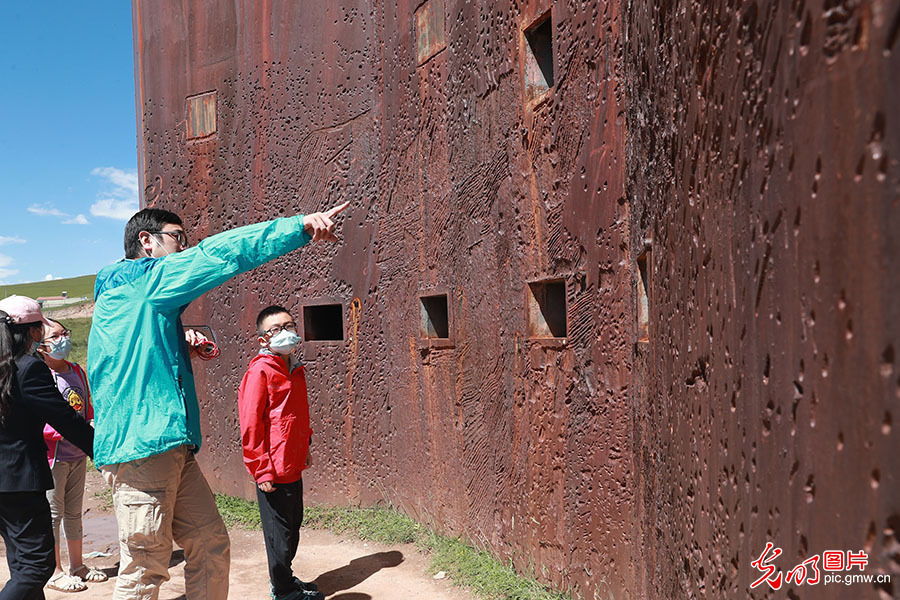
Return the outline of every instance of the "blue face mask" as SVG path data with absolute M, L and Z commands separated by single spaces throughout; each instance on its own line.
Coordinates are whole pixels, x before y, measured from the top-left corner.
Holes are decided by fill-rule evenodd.
M 271 350 L 279 354 L 290 354 L 290 352 L 294 350 L 301 340 L 301 339 L 295 332 L 285 329 L 271 337 L 268 345 Z
M 67 337 L 63 337 L 55 344 L 47 344 L 49 351 L 46 353 L 51 357 L 58 360 L 65 360 L 71 352 L 71 340 Z

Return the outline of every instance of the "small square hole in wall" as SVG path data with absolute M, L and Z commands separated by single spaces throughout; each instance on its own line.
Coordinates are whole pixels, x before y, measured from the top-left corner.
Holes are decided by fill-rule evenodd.
M 564 280 L 548 280 L 529 283 L 527 292 L 528 326 L 529 337 L 544 338 L 566 338 L 567 332 L 566 290 Z
M 324 304 L 320 305 L 303 306 L 304 341 L 340 341 L 344 339 L 344 329 L 343 308 L 341 304 Z
M 441 295 L 427 296 L 420 297 L 420 337 L 425 338 L 437 338 L 446 339 L 450 337 L 449 332 L 449 324 L 448 299 L 446 293 Z
M 651 250 L 648 249 L 638 257 L 637 262 L 639 276 L 637 280 L 638 294 L 638 341 L 645 343 L 649 342 L 649 312 L 650 290 L 650 271 L 652 264 L 651 255 Z
M 554 85 L 553 36 L 551 13 L 549 11 L 524 31 L 525 43 L 525 49 L 524 70 L 526 97 L 529 101 L 536 99 L 545 93 Z
M 210 136 L 216 133 L 216 91 L 209 92 L 187 97 L 187 139 L 191 140 L 198 139 Z

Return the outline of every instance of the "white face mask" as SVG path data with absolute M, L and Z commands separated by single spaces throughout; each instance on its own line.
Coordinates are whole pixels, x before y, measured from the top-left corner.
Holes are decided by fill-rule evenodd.
M 270 350 L 279 354 L 289 354 L 294 350 L 301 340 L 301 339 L 295 332 L 285 329 L 271 337 L 268 343 Z
M 68 356 L 71 350 L 71 340 L 67 337 L 63 337 L 55 344 L 48 344 L 49 351 L 46 353 L 52 358 L 60 360 L 65 360 Z

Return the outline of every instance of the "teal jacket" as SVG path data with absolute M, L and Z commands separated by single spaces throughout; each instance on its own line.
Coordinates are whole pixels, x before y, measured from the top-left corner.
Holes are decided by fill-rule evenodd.
M 159 454 L 185 444 L 199 450 L 202 440 L 197 397 L 187 344 L 184 338 L 180 316 L 190 302 L 232 277 L 303 246 L 311 240 L 303 228 L 303 214 L 233 229 L 206 238 L 196 246 L 159 258 L 124 259 L 102 269 L 97 275 L 94 294 L 95 305 L 88 347 L 88 377 L 95 409 L 94 463 L 99 466 L 121 463 Z

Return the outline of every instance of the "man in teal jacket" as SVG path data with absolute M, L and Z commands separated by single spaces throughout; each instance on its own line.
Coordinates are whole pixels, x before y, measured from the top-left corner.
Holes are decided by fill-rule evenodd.
M 192 600 L 205 598 L 226 600 L 228 591 L 229 539 L 208 484 L 194 458 L 202 443 L 198 405 L 188 346 L 179 316 L 191 301 L 236 275 L 297 249 L 312 240 L 336 241 L 332 217 L 346 208 L 347 202 L 326 212 L 283 218 L 233 229 L 209 237 L 190 248 L 180 217 L 162 209 L 144 209 L 131 218 L 125 229 L 125 259 L 101 269 L 96 278 L 94 312 L 88 350 L 89 382 L 95 403 L 95 427 L 94 460 L 111 487 L 119 530 L 121 558 L 114 599 L 157 599 L 160 584 L 167 580 L 173 538 L 185 551 L 185 595 Z

